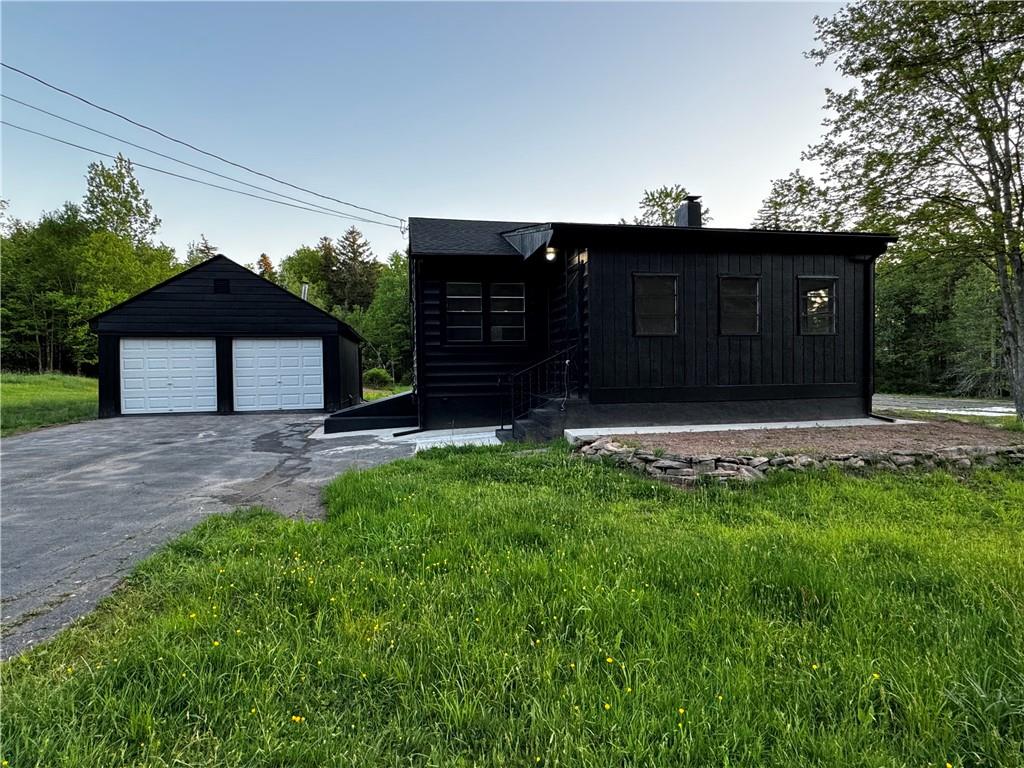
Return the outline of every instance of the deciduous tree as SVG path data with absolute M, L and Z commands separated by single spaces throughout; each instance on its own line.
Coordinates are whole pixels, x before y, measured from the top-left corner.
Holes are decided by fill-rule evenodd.
M 867 0 L 847 6 L 831 17 L 816 18 L 820 47 L 809 54 L 820 63 L 833 62 L 841 73 L 856 80 L 857 86 L 845 91 L 827 91 L 827 135 L 808 155 L 822 164 L 838 210 L 850 211 L 862 228 L 892 227 L 937 259 L 973 258 L 991 272 L 998 290 L 1002 341 L 1018 417 L 1024 419 L 1024 180 L 1020 158 L 1024 140 L 1024 15 L 1017 4 L 996 2 L 902 3 Z
M 634 216 L 631 223 L 621 218 L 620 223 L 630 223 L 638 225 L 661 226 L 673 226 L 676 222 L 676 213 L 683 203 L 688 195 L 686 188 L 679 184 L 666 185 L 650 190 L 645 190 L 639 203 L 640 215 Z M 702 217 L 704 223 L 712 221 L 708 210 L 703 210 Z
M 83 205 L 85 216 L 96 228 L 108 231 L 125 238 L 135 245 L 147 243 L 162 223 L 153 213 L 153 209 L 135 175 L 132 162 L 119 153 L 111 167 L 100 161 L 89 164 L 87 175 L 87 190 Z

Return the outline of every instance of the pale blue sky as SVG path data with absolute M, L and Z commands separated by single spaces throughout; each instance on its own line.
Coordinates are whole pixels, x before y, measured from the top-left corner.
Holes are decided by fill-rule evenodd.
M 162 4 L 6 3 L 2 7 L 2 59 L 10 64 L 209 150 L 318 191 L 404 217 L 417 216 L 609 222 L 634 214 L 643 188 L 677 182 L 702 195 L 718 226 L 747 226 L 773 179 L 797 166 L 801 150 L 819 136 L 824 88 L 841 83 L 832 70 L 815 67 L 802 53 L 814 45 L 812 16 L 835 11 L 829 4 L 373 4 L 169 3 Z M 343 232 L 345 222 L 223 193 L 139 169 L 138 175 L 164 224 L 157 237 L 179 250 L 203 233 L 230 258 L 246 263 L 265 250 L 277 261 L 300 244 Z M 3 129 L 2 192 L 14 216 L 29 219 L 83 195 L 87 153 Z M 262 185 L 266 182 L 218 164 L 4 70 L 2 92 L 127 139 Z M 105 151 L 116 152 L 119 144 L 4 101 L 3 119 Z M 397 231 L 370 225 L 362 227 L 379 256 L 406 244 Z M 170 162 L 133 149 L 125 153 L 139 162 L 181 171 Z

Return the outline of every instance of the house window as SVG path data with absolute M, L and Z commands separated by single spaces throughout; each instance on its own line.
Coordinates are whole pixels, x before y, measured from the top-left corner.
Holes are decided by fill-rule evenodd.
M 828 335 L 836 333 L 835 320 L 835 277 L 799 277 L 798 282 L 799 312 L 800 321 L 799 330 L 802 335 Z
M 719 309 L 720 331 L 721 335 L 757 335 L 759 331 L 759 287 L 760 281 L 759 277 L 735 276 L 721 276 L 719 280 Z
M 492 342 L 525 342 L 525 283 L 493 283 L 490 289 L 490 337 Z
M 675 335 L 677 331 L 677 279 L 675 275 L 652 274 L 633 274 L 633 285 L 634 336 L 656 336 Z
M 219 294 L 225 294 L 230 293 L 230 283 L 229 279 L 213 279 L 213 292 Z
M 459 342 L 480 342 L 483 338 L 483 309 L 482 284 L 478 282 L 448 282 L 446 289 L 447 340 Z

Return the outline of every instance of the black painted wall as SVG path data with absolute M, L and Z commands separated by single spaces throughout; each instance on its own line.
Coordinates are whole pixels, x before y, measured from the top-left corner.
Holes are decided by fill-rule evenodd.
M 549 342 L 548 309 L 550 280 L 556 280 L 560 265 L 540 258 L 526 262 L 519 256 L 455 257 L 447 256 L 429 256 L 413 259 L 416 342 L 416 390 L 422 427 L 428 429 L 470 426 L 499 423 L 499 409 L 505 405 L 507 389 L 499 383 L 500 379 L 546 356 Z M 526 294 L 526 341 L 521 343 L 484 341 L 480 343 L 447 342 L 445 336 L 445 285 L 447 281 L 524 282 Z
M 328 314 L 222 256 L 218 256 L 191 269 L 94 318 L 89 325 L 99 336 L 99 417 L 120 415 L 120 339 L 126 336 L 215 338 L 218 413 L 233 413 L 233 364 L 232 339 L 239 337 L 319 337 L 323 340 L 324 392 L 325 410 L 333 411 L 358 401 L 362 395 L 359 338 L 349 327 Z M 214 280 L 228 280 L 228 293 L 214 293 Z
M 857 416 L 869 413 L 873 382 L 873 258 L 884 246 L 881 240 L 842 235 L 805 236 L 742 231 L 736 234 L 699 233 L 681 239 L 678 231 L 648 233 L 643 242 L 633 237 L 635 230 L 593 232 L 593 228 L 556 234 L 557 259 L 547 262 L 542 249 L 527 259 L 515 256 L 414 256 L 410 263 L 415 327 L 416 390 L 421 426 L 428 429 L 498 423 L 509 398 L 498 380 L 575 344 L 578 375 L 576 394 L 600 408 L 601 419 L 610 419 L 607 408 L 619 403 L 625 418 L 640 418 L 644 412 L 630 412 L 626 404 L 677 404 L 672 417 L 683 421 L 734 421 Z M 458 344 L 445 341 L 444 282 L 461 280 L 486 282 L 521 280 L 527 283 L 527 344 Z M 655 273 L 676 275 L 678 288 L 678 332 L 656 337 L 634 335 L 633 273 Z M 757 276 L 760 280 L 760 329 L 756 335 L 724 336 L 719 329 L 719 277 L 725 275 Z M 825 275 L 836 277 L 836 334 L 816 336 L 799 334 L 798 277 Z
M 597 245 L 589 247 L 589 286 L 590 398 L 595 402 L 667 402 L 745 400 L 811 397 L 868 397 L 870 381 L 869 283 L 872 278 L 872 262 L 855 254 L 793 253 L 686 253 L 668 250 L 639 252 Z M 633 274 L 639 272 L 673 274 L 678 279 L 678 332 L 670 337 L 637 337 L 633 328 Z M 722 336 L 719 328 L 718 285 L 719 275 L 746 275 L 760 277 L 760 334 L 747 336 Z M 798 330 L 797 278 L 803 275 L 836 275 L 836 334 L 824 336 L 801 335 Z

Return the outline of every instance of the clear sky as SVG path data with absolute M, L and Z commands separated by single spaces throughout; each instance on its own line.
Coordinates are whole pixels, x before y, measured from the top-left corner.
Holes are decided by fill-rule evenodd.
M 598 4 L 210 3 L 3 3 L 2 58 L 6 62 L 196 145 L 314 190 L 397 215 L 544 221 L 612 222 L 633 215 L 643 188 L 680 182 L 712 208 L 715 226 L 748 226 L 772 180 L 798 166 L 800 152 L 820 135 L 824 87 L 840 85 L 837 75 L 803 58 L 814 43 L 812 17 L 833 12 L 837 5 L 762 3 Z M 139 169 L 138 175 L 163 224 L 157 236 L 183 255 L 186 243 L 204 233 L 222 252 L 239 262 L 251 262 L 264 250 L 277 261 L 300 245 L 343 232 L 346 222 L 215 191 Z M 28 219 L 82 196 L 89 154 L 3 128 L 2 193 L 15 217 Z M 116 135 L 260 185 L 267 183 L 154 136 L 5 70 L 1 80 L 3 93 Z M 4 101 L 3 119 L 105 151 L 126 149 L 112 141 Z M 378 256 L 406 246 L 397 230 L 360 224 Z M 197 175 L 170 162 L 127 148 L 132 160 Z

